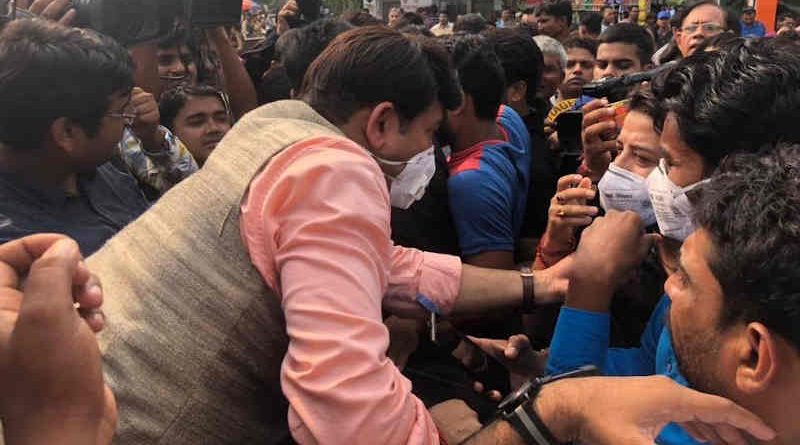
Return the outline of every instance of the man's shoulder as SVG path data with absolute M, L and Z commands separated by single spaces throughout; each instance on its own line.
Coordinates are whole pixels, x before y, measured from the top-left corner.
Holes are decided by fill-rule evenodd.
M 468 156 L 455 167 L 451 166 L 449 185 L 456 186 L 466 184 L 475 184 L 479 190 L 482 185 L 505 181 L 514 175 L 514 163 L 509 152 L 516 149 L 510 142 L 499 140 L 484 141 L 472 149 Z

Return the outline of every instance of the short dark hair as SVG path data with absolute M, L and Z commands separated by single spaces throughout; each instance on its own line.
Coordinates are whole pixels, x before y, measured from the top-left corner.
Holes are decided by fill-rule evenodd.
M 580 25 L 585 26 L 589 32 L 595 35 L 599 35 L 602 30 L 602 16 L 595 12 L 587 12 L 582 15 L 580 19 Z
M 661 85 L 656 89 L 658 98 L 668 112 L 675 112 L 682 140 L 703 158 L 707 168 L 711 171 L 726 156 L 737 151 L 752 152 L 764 145 L 781 142 L 800 143 L 800 87 L 797 81 L 800 76 L 800 49 L 795 45 L 782 39 L 738 39 L 723 45 L 717 51 L 703 52 L 697 51 L 666 74 Z
M 458 17 L 453 29 L 454 32 L 465 32 L 469 34 L 479 34 L 490 26 L 488 22 L 479 14 L 475 13 L 470 13 Z
M 395 29 L 396 29 L 400 32 L 406 34 L 417 35 L 431 38 L 435 38 L 435 36 L 427 27 L 419 25 L 406 25 Z
M 563 18 L 568 26 L 572 24 L 572 6 L 570 1 L 564 0 L 545 0 L 536 10 L 536 15 L 544 14 L 559 18 Z
M 346 123 L 354 113 L 361 108 L 387 101 L 394 104 L 402 120 L 411 121 L 438 100 L 445 109 L 453 110 L 460 105 L 461 93 L 444 47 L 433 39 L 403 34 L 383 26 L 371 26 L 353 29 L 337 36 L 309 67 L 301 88 L 301 97 L 325 118 L 337 125 Z
M 629 106 L 630 111 L 636 111 L 644 114 L 651 118 L 654 122 L 663 120 L 663 109 L 658 102 L 653 92 L 648 84 L 642 84 L 637 87 L 631 92 Z
M 578 48 L 583 49 L 587 51 L 591 54 L 596 57 L 598 44 L 598 41 L 594 39 L 571 36 L 562 44 L 567 52 L 571 49 Z
M 684 9 L 680 10 L 676 15 L 677 28 L 681 28 L 685 20 L 692 11 L 698 7 L 706 5 L 715 7 L 722 11 L 725 18 L 723 25 L 726 31 L 731 32 L 738 36 L 740 35 L 740 27 L 739 20 L 734 13 L 718 4 L 715 0 L 694 0 L 685 5 Z
M 382 21 L 367 12 L 363 11 L 349 11 L 342 14 L 341 20 L 345 21 L 356 27 L 365 26 L 378 25 L 382 24 Z
M 276 57 L 285 68 L 291 86 L 296 92 L 300 89 L 305 72 L 313 61 L 336 36 L 354 27 L 345 21 L 334 19 L 319 19 L 304 27 L 291 29 L 282 34 L 276 42 Z
M 476 116 L 482 120 L 495 120 L 498 110 L 504 99 L 506 83 L 502 65 L 489 40 L 481 35 L 467 35 L 456 38 L 454 43 L 451 57 L 452 63 L 457 71 L 462 90 L 473 99 Z
M 182 45 L 191 46 L 192 40 L 188 31 L 183 26 L 175 26 L 166 34 L 157 40 L 156 44 L 158 49 L 169 49 L 182 46 Z
M 391 25 L 395 29 L 399 29 L 410 25 L 419 26 L 424 26 L 425 24 L 424 18 L 419 13 L 413 12 L 405 12 L 400 18 Z
M 160 124 L 171 130 L 174 130 L 174 122 L 177 116 L 191 97 L 213 97 L 218 99 L 230 114 L 228 101 L 223 92 L 219 89 L 208 85 L 199 84 L 194 86 L 186 85 L 178 85 L 167 90 L 162 93 L 159 102 Z
M 40 148 L 49 129 L 56 119 L 64 117 L 76 122 L 90 136 L 95 136 L 108 109 L 113 93 L 130 90 L 133 86 L 133 62 L 125 49 L 113 39 L 89 30 L 70 28 L 40 19 L 16 20 L 6 26 L 0 35 L 0 134 L 0 142 L 12 148 Z
M 727 158 L 711 181 L 701 188 L 700 198 L 694 207 L 696 223 L 710 234 L 712 249 L 708 262 L 712 273 L 721 286 L 723 298 L 719 327 L 724 329 L 738 323 L 759 322 L 800 350 L 800 271 L 799 263 L 800 257 L 800 200 L 800 145 L 779 145 L 765 148 L 760 154 L 740 154 Z
M 543 54 L 533 40 L 520 30 L 515 28 L 499 28 L 485 33 L 488 38 L 501 62 L 507 86 L 521 80 L 527 82 L 528 103 L 532 104 L 535 98 L 537 89 L 540 83 L 543 72 Z
M 600 35 L 599 44 L 604 44 L 621 43 L 633 45 L 637 46 L 637 54 L 642 65 L 649 64 L 654 51 L 654 45 L 653 38 L 645 28 L 632 23 L 619 23 L 609 27 Z

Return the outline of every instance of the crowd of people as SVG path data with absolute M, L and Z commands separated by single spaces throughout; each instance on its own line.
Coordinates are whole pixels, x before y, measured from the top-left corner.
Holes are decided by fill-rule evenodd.
M 127 47 L 91 29 L 73 27 L 76 14 L 67 0 L 17 0 L 16 7 L 38 17 L 3 21 L 0 37 L 0 411 L 5 444 L 285 444 L 597 444 L 601 445 L 800 444 L 794 408 L 800 408 L 800 275 L 800 126 L 800 50 L 792 16 L 782 16 L 771 34 L 745 9 L 740 17 L 710 0 L 696 0 L 674 11 L 603 10 L 574 22 L 570 1 L 550 0 L 519 15 L 505 10 L 494 24 L 476 13 L 429 22 L 421 14 L 392 10 L 387 24 L 361 10 L 306 23 L 296 0 L 288 0 L 261 42 L 244 50 L 225 27 L 195 29 L 179 19 L 160 39 Z

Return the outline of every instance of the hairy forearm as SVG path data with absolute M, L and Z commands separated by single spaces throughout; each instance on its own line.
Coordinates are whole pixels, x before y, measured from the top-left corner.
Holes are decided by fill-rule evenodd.
M 463 264 L 461 288 L 453 310 L 454 315 L 465 315 L 479 313 L 484 313 L 488 310 L 520 307 L 523 302 L 523 283 L 519 271 L 489 269 L 472 266 Z M 555 302 L 559 299 L 551 291 L 551 282 L 546 278 L 546 272 L 534 271 L 534 285 L 535 301 L 540 304 Z
M 570 385 L 576 382 L 563 381 L 549 384 L 543 387 L 538 396 L 533 402 L 535 412 L 551 433 L 561 442 L 566 442 L 576 437 L 580 422 L 580 401 Z M 525 445 L 525 441 L 507 421 L 499 419 L 490 424 L 467 440 L 463 445 Z

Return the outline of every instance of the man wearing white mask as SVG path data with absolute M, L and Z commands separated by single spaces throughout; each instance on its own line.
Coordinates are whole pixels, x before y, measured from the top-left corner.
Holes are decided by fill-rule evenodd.
M 692 201 L 725 156 L 739 152 L 754 152 L 764 146 L 781 142 L 800 142 L 800 129 L 796 124 L 800 116 L 800 91 L 796 80 L 800 70 L 800 50 L 779 41 L 747 41 L 738 39 L 714 51 L 699 53 L 686 59 L 670 72 L 656 91 L 656 97 L 663 105 L 666 114 L 661 127 L 661 144 L 665 156 L 647 178 L 646 182 L 659 229 L 664 236 L 681 243 L 694 232 Z M 583 251 L 595 255 L 590 264 L 584 263 L 575 270 L 593 270 L 593 278 L 583 274 L 573 277 L 564 307 L 560 315 L 550 353 L 548 373 L 558 373 L 590 363 L 598 364 L 609 375 L 665 375 L 684 385 L 691 383 L 683 375 L 674 351 L 670 329 L 665 323 L 671 304 L 669 297 L 664 296 L 652 315 L 639 348 L 625 350 L 608 348 L 608 306 L 620 274 L 638 262 L 637 250 L 645 252 L 653 235 L 641 235 L 641 219 L 629 213 L 612 213 L 602 224 L 592 228 L 594 241 L 618 238 L 626 226 L 636 236 L 629 241 L 627 255 L 615 257 L 608 254 L 602 243 Z M 658 443 L 680 445 L 697 443 L 676 425 L 669 425 L 661 433 Z M 608 285 L 599 285 L 597 277 L 609 277 Z M 771 104 L 766 109 L 758 104 Z M 766 193 L 770 184 L 764 183 Z
M 283 101 L 257 109 L 239 121 L 208 159 L 202 171 L 180 185 L 86 261 L 102 281 L 105 293 L 106 330 L 100 340 L 108 383 L 117 396 L 120 418 L 117 443 L 317 443 L 437 444 L 438 429 L 422 402 L 411 394 L 410 384 L 386 355 L 389 336 L 381 317 L 384 312 L 429 318 L 421 303 L 438 314 L 466 314 L 555 300 L 566 286 L 550 271 L 531 275 L 463 266 L 458 258 L 394 246 L 390 239 L 390 205 L 407 206 L 426 182 L 430 159 L 427 150 L 446 110 L 458 108 L 461 96 L 444 49 L 434 42 L 405 36 L 387 28 L 366 27 L 340 34 L 309 68 L 298 101 Z

